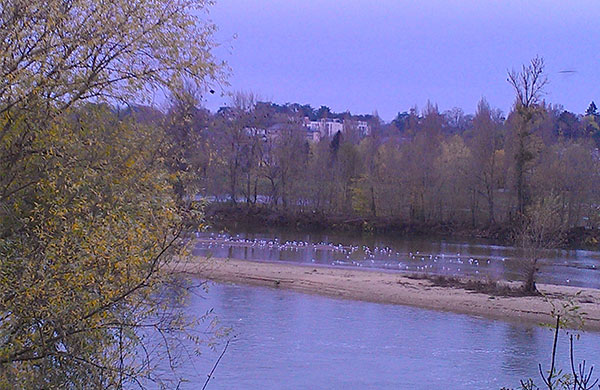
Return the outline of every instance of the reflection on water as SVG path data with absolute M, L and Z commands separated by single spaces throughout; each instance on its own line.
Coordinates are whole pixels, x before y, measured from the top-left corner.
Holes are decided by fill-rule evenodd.
M 520 378 L 537 377 L 537 362 L 547 365 L 551 350 L 552 334 L 550 329 L 494 321 L 468 316 L 399 306 L 335 299 L 270 288 L 214 284 L 204 296 L 190 295 L 187 303 L 190 314 L 201 314 L 213 307 L 222 325 L 233 327 L 236 336 L 216 371 L 207 389 L 426 389 L 499 389 L 503 386 L 517 387 Z M 219 354 L 221 346 L 215 352 L 207 351 L 198 358 L 187 360 L 183 373 L 192 381 L 182 385 L 181 389 L 199 389 Z M 576 346 L 577 356 L 594 360 L 600 344 L 600 334 L 584 333 Z M 567 368 L 567 338 L 563 333 L 558 353 L 560 366 Z
M 368 235 L 364 236 L 348 235 L 303 234 L 291 232 L 280 232 L 265 234 L 241 233 L 233 236 L 210 233 L 199 234 L 194 253 L 198 255 L 205 255 L 254 260 L 312 263 L 330 266 L 362 267 L 407 272 L 422 272 L 434 274 L 485 277 L 508 280 L 522 280 L 520 263 L 523 255 L 518 248 L 494 245 L 480 241 L 456 242 L 418 238 L 404 238 L 396 239 L 386 236 Z M 600 252 L 577 250 L 546 250 L 540 263 L 539 281 L 543 283 L 559 284 L 583 287 L 600 288 Z

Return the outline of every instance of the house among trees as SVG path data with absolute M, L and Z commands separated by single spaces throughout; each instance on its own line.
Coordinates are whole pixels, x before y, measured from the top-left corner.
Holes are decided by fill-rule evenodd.
M 317 143 L 324 138 L 333 138 L 337 133 L 344 134 L 352 132 L 359 138 L 368 137 L 371 133 L 371 129 L 368 122 L 364 121 L 349 119 L 329 118 L 325 118 L 318 120 L 311 120 L 307 117 L 304 117 L 300 124 L 296 122 L 305 132 L 305 140 L 311 143 Z M 289 127 L 289 123 L 283 122 L 277 122 L 265 128 L 259 127 L 245 127 L 244 132 L 247 136 L 254 137 L 258 137 L 264 141 L 273 140 L 279 138 L 284 130 Z M 288 119 L 293 122 L 291 118 Z
M 337 118 L 333 119 L 324 118 L 319 120 L 312 121 L 307 117 L 305 117 L 304 120 L 305 127 L 310 131 L 314 131 L 319 132 L 321 138 L 327 137 L 331 137 L 338 132 L 343 132 L 343 121 Z
M 306 138 L 312 139 L 313 142 L 318 142 L 321 138 L 332 137 L 339 132 L 343 134 L 351 130 L 356 130 L 358 134 L 361 138 L 371 134 L 370 127 L 366 121 L 358 121 L 349 119 L 329 118 L 323 118 L 319 120 L 310 120 L 307 116 L 304 119 L 304 125 L 311 136 Z

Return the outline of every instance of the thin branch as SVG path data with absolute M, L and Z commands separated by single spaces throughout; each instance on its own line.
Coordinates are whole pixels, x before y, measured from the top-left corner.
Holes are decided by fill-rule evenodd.
M 206 380 L 201 390 L 205 390 L 217 367 L 220 361 L 224 355 L 230 343 L 231 339 L 230 339 L 228 340 L 227 340 L 226 344 L 222 352 L 219 357 L 216 361 L 212 369 L 208 375 Z

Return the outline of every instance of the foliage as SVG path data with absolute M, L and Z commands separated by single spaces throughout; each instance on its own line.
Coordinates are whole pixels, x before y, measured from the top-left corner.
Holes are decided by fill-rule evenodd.
M 201 21 L 198 16 L 205 13 L 209 1 L 185 0 L 121 0 L 109 1 L 87 0 L 61 1 L 2 0 L 0 7 L 0 89 L 1 113 L 17 106 L 27 106 L 38 100 L 64 108 L 82 99 L 102 96 L 127 101 L 155 88 L 175 86 L 182 77 L 204 89 L 208 80 L 219 78 L 223 68 L 212 56 L 214 25 Z
M 115 105 L 146 100 L 156 88 L 175 89 L 187 82 L 202 90 L 223 79 L 223 67 L 212 55 L 214 26 L 201 20 L 210 2 L 186 0 L 99 1 L 95 0 L 57 1 L 2 1 L 0 8 L 0 189 L 0 388 L 123 388 L 153 380 L 164 386 L 155 369 L 156 349 L 147 347 L 151 333 L 163 335 L 161 343 L 168 353 L 173 334 L 185 328 L 183 319 L 160 292 L 171 277 L 161 270 L 183 246 L 182 230 L 202 214 L 191 200 L 174 194 L 181 168 L 166 162 L 174 136 L 166 137 L 158 122 L 138 120 L 132 115 L 121 115 Z
M 54 121 L 51 127 L 37 129 L 33 147 L 41 152 L 20 159 L 20 167 L 29 174 L 16 176 L 8 188 L 21 188 L 17 196 L 4 196 L 2 204 L 0 254 L 0 311 L 2 318 L 0 325 L 0 383 L 2 388 L 84 388 L 88 387 L 117 388 L 151 372 L 150 358 L 138 347 L 141 329 L 178 329 L 182 324 L 177 316 L 156 315 L 164 310 L 155 292 L 166 280 L 159 272 L 173 253 L 173 245 L 181 235 L 181 211 L 175 202 L 170 176 L 156 155 L 161 154 L 155 145 L 161 145 L 162 132 L 150 127 L 141 127 L 118 119 L 104 107 L 88 106 Z
M 598 115 L 597 107 L 595 103 L 595 102 L 592 101 L 586 110 L 585 114 L 588 115 Z

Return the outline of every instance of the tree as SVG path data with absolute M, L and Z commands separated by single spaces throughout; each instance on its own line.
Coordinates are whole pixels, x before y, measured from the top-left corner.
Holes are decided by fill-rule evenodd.
M 361 162 L 357 147 L 349 142 L 344 141 L 340 146 L 337 154 L 337 158 L 333 167 L 334 171 L 334 178 L 337 189 L 337 211 L 344 213 L 348 213 L 352 208 L 352 185 L 361 170 Z
M 539 199 L 528 207 L 525 219 L 518 230 L 516 239 L 517 243 L 523 251 L 523 266 L 524 276 L 523 291 L 530 294 L 537 294 L 536 279 L 538 268 L 538 262 L 544 250 L 558 247 L 564 242 L 566 229 L 560 198 L 554 194 L 550 194 L 543 198 Z
M 598 162 L 595 156 L 595 147 L 588 141 L 579 140 L 575 141 L 564 141 L 556 144 L 546 150 L 536 167 L 532 181 L 532 187 L 539 198 L 552 194 L 556 194 L 560 200 L 565 223 L 568 227 L 577 226 L 581 223 L 582 216 L 589 216 L 594 214 L 593 207 L 595 196 L 598 190 Z
M 499 115 L 494 114 L 486 100 L 482 99 L 478 105 L 476 114 L 473 120 L 473 136 L 470 143 L 472 160 L 471 172 L 475 180 L 476 186 L 476 191 L 485 198 L 488 207 L 488 224 L 491 225 L 496 222 L 495 201 L 495 195 L 499 173 L 498 150 L 501 149 L 501 136 L 499 131 L 500 125 Z
M 147 0 L 101 2 L 96 0 L 58 1 L 12 1 L 2 0 L 0 17 L 0 75 L 0 113 L 41 100 L 63 109 L 82 99 L 104 97 L 128 102 L 133 97 L 139 97 L 156 88 L 170 88 L 182 76 L 204 90 L 207 86 L 206 81 L 220 77 L 223 68 L 210 53 L 215 44 L 210 38 L 215 28 L 212 24 L 204 22 L 198 17 L 206 12 L 208 1 L 177 0 L 173 1 Z
M 392 121 L 392 123 L 400 133 L 403 133 L 409 125 L 408 126 L 408 122 L 410 115 L 408 112 L 404 111 L 405 112 L 399 112 L 396 116 Z
M 199 92 L 190 85 L 184 85 L 184 89 L 172 93 L 169 110 L 166 117 L 165 129 L 168 146 L 166 163 L 175 178 L 174 185 L 175 191 L 180 201 L 192 198 L 199 192 L 201 178 L 206 175 L 209 163 L 210 153 L 207 146 L 205 130 L 207 126 L 209 113 L 204 109 L 200 107 L 200 99 Z
M 445 120 L 445 125 L 444 132 L 447 134 L 462 134 L 470 124 L 471 116 L 467 116 L 461 108 L 455 107 L 443 113 Z
M 340 131 L 337 131 L 333 136 L 330 143 L 330 149 L 332 156 L 333 161 L 337 158 L 337 154 L 341 145 L 342 135 Z
M 597 116 L 598 114 L 597 108 L 596 104 L 592 101 L 586 110 L 586 115 L 589 116 Z
M 534 159 L 534 154 L 529 144 L 534 122 L 540 112 L 539 104 L 544 89 L 548 82 L 547 78 L 544 74 L 544 60 L 540 57 L 536 57 L 530 61 L 530 65 L 523 65 L 521 71 L 511 71 L 508 75 L 508 80 L 515 92 L 515 111 L 518 119 L 515 134 L 516 138 L 515 165 L 515 182 L 517 193 L 517 208 L 520 215 L 524 215 L 525 209 L 529 202 L 529 197 L 525 174 L 528 164 Z
M 168 262 L 185 227 L 168 172 L 155 156 L 163 136 L 157 128 L 143 128 L 118 120 L 104 108 L 91 107 L 74 113 L 79 117 L 74 120 L 57 122 L 45 132 L 39 131 L 36 144 L 50 148 L 44 155 L 34 155 L 23 161 L 29 166 L 44 168 L 44 174 L 17 198 L 9 197 L 3 204 L 12 208 L 2 213 L 1 249 L 0 264 L 2 271 L 0 303 L 2 343 L 0 347 L 0 384 L 6 386 L 76 388 L 98 386 L 119 388 L 145 373 L 153 357 L 146 357 L 137 345 L 141 334 L 148 329 L 176 331 L 182 324 L 177 316 L 169 316 L 155 293 L 166 281 L 160 271 Z
M 438 106 L 428 102 L 423 112 L 423 117 L 410 144 L 403 145 L 402 151 L 403 165 L 405 169 L 402 175 L 409 194 L 410 214 L 411 221 L 415 219 L 421 222 L 428 222 L 435 208 L 433 199 L 438 178 L 435 163 L 441 151 L 441 134 L 443 119 L 438 110 Z
M 248 201 L 251 193 L 250 187 L 252 182 L 252 176 L 258 173 L 258 150 L 260 138 L 258 124 L 254 114 L 254 110 L 257 102 L 256 96 L 250 92 L 238 92 L 233 95 L 230 107 L 221 108 L 213 125 L 218 132 L 216 141 L 223 164 L 227 173 L 227 183 L 230 201 L 236 204 L 238 194 L 242 189 Z M 246 178 L 246 188 L 241 189 L 243 176 Z
M 573 139 L 583 137 L 583 130 L 578 116 L 570 112 L 565 110 L 559 116 L 557 122 L 557 136 L 567 138 Z
M 315 113 L 316 118 L 319 119 L 325 119 L 331 117 L 332 113 L 330 108 L 326 106 L 323 105 L 317 109 Z
M 179 88 L 182 78 L 203 89 L 222 77 L 221 66 L 211 53 L 213 26 L 199 19 L 208 4 L 202 1 L 175 0 L 99 1 L 2 1 L 0 8 L 0 215 L 0 388 L 124 388 L 140 382 L 142 377 L 160 381 L 156 375 L 151 350 L 144 350 L 144 334 L 150 330 L 171 334 L 182 328 L 181 318 L 170 308 L 164 308 L 160 290 L 169 277 L 162 271 L 181 247 L 186 222 L 196 221 L 199 213 L 192 202 L 179 202 L 174 193 L 174 176 L 165 167 L 168 145 L 163 129 L 148 123 L 141 125 L 115 114 L 115 108 L 101 102 L 128 102 L 143 100 L 156 88 Z
M 371 216 L 376 217 L 377 215 L 376 188 L 379 180 L 378 173 L 379 168 L 378 165 L 377 153 L 380 146 L 380 141 L 375 134 L 363 139 L 358 146 L 358 151 L 363 164 L 364 172 L 357 182 L 355 186 L 354 192 L 357 199 L 354 203 L 354 208 L 364 215 L 368 209 Z
M 438 212 L 439 217 L 438 221 L 444 222 L 445 218 L 444 210 L 447 210 L 451 220 L 456 218 L 455 214 L 457 210 L 464 209 L 469 206 L 465 201 L 470 198 L 472 204 L 473 198 L 472 194 L 473 188 L 469 166 L 471 158 L 471 152 L 465 144 L 463 140 L 460 136 L 456 135 L 449 138 L 441 143 L 440 154 L 436 160 L 437 177 L 439 177 L 439 189 L 436 193 L 438 197 Z M 475 224 L 475 216 L 476 208 L 471 204 L 471 224 Z
M 294 199 L 292 195 L 300 193 L 302 179 L 302 175 L 307 162 L 307 149 L 305 145 L 306 142 L 303 135 L 303 129 L 298 121 L 290 120 L 281 129 L 280 133 L 275 140 L 276 146 L 273 155 L 277 169 L 277 174 L 276 179 L 278 184 L 277 186 L 284 210 L 288 209 L 290 203 L 297 204 L 298 198 Z
M 406 206 L 410 208 L 412 205 L 410 202 L 410 194 L 407 190 L 407 178 L 406 173 L 411 167 L 405 164 L 407 152 L 398 142 L 391 140 L 378 147 L 374 160 L 374 177 L 377 178 L 377 193 L 380 197 L 378 210 L 386 212 L 390 215 L 395 216 L 401 215 Z

